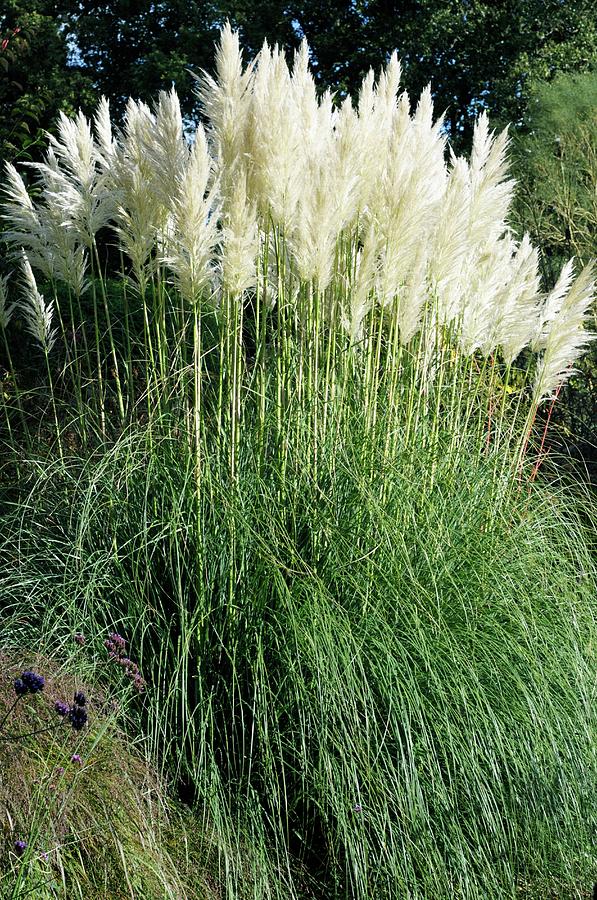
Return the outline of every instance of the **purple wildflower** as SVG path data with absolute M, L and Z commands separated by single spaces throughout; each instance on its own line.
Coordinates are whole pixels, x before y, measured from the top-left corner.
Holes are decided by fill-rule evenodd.
M 56 701 L 54 705 L 54 709 L 60 716 L 65 717 L 69 712 L 69 706 L 65 703 L 61 701 Z
M 28 688 L 21 678 L 17 678 L 14 682 L 14 690 L 18 696 L 22 696 L 28 693 Z
M 124 651 L 126 646 L 126 642 L 124 638 L 120 634 L 116 633 L 109 633 L 108 637 L 109 641 L 113 644 L 115 648 Z
M 74 703 L 78 706 L 83 708 L 86 704 L 86 697 L 84 693 L 78 690 L 74 695 Z
M 42 691 L 45 684 L 45 679 L 40 675 L 32 671 L 26 671 L 21 674 L 20 679 L 30 693 L 36 693 Z
M 84 634 L 79 632 L 74 635 L 74 640 L 79 646 L 83 646 L 85 644 L 86 640 L 85 636 Z
M 82 765 L 82 759 L 80 755 L 78 754 L 73 754 L 71 757 L 71 763 L 75 764 Z
M 73 705 L 70 709 L 68 716 L 70 722 L 74 730 L 79 731 L 84 727 L 88 720 L 87 712 L 83 706 Z
M 27 843 L 22 840 L 18 840 L 14 842 L 14 851 L 18 856 L 22 856 L 25 851 L 27 847 Z

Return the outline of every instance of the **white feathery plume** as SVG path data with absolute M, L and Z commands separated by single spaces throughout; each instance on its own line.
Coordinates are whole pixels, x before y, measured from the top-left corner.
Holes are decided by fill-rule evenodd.
M 245 175 L 241 170 L 238 176 L 224 214 L 222 225 L 222 282 L 224 289 L 234 296 L 238 296 L 253 286 L 256 281 L 256 260 L 259 249 L 258 228 L 255 210 L 247 199 Z
M 498 236 L 503 233 L 508 212 L 511 203 L 515 182 L 507 177 L 508 171 L 507 150 L 509 142 L 508 134 L 505 128 L 497 137 L 494 132 L 489 132 L 488 115 L 484 111 L 476 122 L 473 137 L 473 145 L 469 165 L 471 185 L 470 239 L 473 244 L 483 244 L 490 236 Z
M 433 110 L 430 88 L 422 94 L 414 116 L 409 117 L 409 108 L 405 97 L 400 99 L 394 118 L 386 166 L 370 204 L 369 215 L 379 232 L 382 251 L 378 301 L 387 306 L 401 295 L 402 315 L 410 323 L 408 329 L 412 336 L 413 312 L 405 309 L 404 304 L 417 295 L 401 291 L 408 281 L 420 246 L 426 245 L 445 189 L 447 177 L 444 156 L 445 139 L 441 134 L 441 121 L 433 124 Z
M 62 208 L 53 198 L 62 183 L 62 178 L 55 155 L 50 147 L 46 163 L 34 164 L 39 174 L 39 184 L 42 195 L 41 202 L 36 206 L 31 200 L 21 177 L 12 165 L 7 164 L 7 186 L 4 191 L 10 199 L 4 206 L 5 212 L 3 217 L 9 224 L 8 230 L 3 233 L 3 238 L 12 246 L 26 249 L 29 263 L 47 279 L 62 281 L 78 294 L 85 290 L 86 255 L 84 248 L 79 245 L 77 233 L 69 222 L 65 220 Z
M 493 306 L 493 341 L 494 347 L 500 346 L 504 360 L 509 366 L 530 342 L 536 330 L 540 281 L 538 251 L 531 244 L 529 237 L 526 233 L 520 243 L 516 246 L 509 265 L 509 276 L 505 285 L 495 298 Z
M 226 206 L 228 194 L 233 188 L 235 172 L 239 167 L 243 168 L 246 162 L 246 140 L 253 74 L 253 63 L 244 72 L 238 32 L 233 32 L 228 21 L 221 30 L 219 43 L 216 47 L 216 79 L 204 71 L 197 79 L 197 93 L 208 120 L 207 135 L 215 160 L 215 173 L 220 182 L 223 205 Z
M 78 240 L 88 247 L 92 246 L 95 234 L 109 223 L 114 213 L 113 197 L 106 179 L 101 170 L 101 156 L 96 146 L 89 121 L 80 111 L 74 119 L 70 119 L 61 112 L 58 129 L 58 137 L 49 136 L 50 146 L 46 164 L 34 164 L 41 176 L 44 184 L 44 199 L 48 205 L 57 206 L 62 212 L 65 227 L 71 227 L 75 232 Z
M 444 194 L 439 207 L 436 222 L 430 240 L 429 276 L 431 288 L 437 299 L 437 317 L 440 324 L 448 324 L 459 315 L 463 291 L 463 284 L 466 284 L 467 263 L 471 250 L 468 240 L 471 191 L 470 174 L 468 164 L 463 158 L 453 158 Z
M 21 176 L 11 163 L 5 162 L 6 182 L 3 192 L 7 199 L 2 205 L 2 219 L 6 222 L 8 227 L 3 233 L 3 239 L 13 247 L 26 247 L 35 265 L 46 277 L 51 278 L 53 273 L 45 232 L 38 213 Z
M 305 169 L 305 178 L 304 187 L 298 206 L 298 213 L 295 226 L 288 238 L 290 249 L 294 257 L 299 277 L 304 281 L 313 281 L 320 291 L 324 291 L 331 281 L 334 259 L 335 245 L 342 225 L 341 212 L 339 208 L 335 191 L 337 181 L 333 157 L 319 164 L 310 160 Z
M 545 349 L 547 338 L 549 334 L 551 324 L 557 316 L 564 300 L 570 289 L 574 276 L 574 257 L 566 262 L 562 269 L 555 285 L 545 299 L 539 313 L 536 332 L 531 345 L 532 350 L 536 352 Z
M 373 305 L 373 296 L 378 270 L 378 239 L 373 227 L 370 225 L 361 248 L 356 251 L 354 280 L 349 285 L 348 295 L 349 299 L 349 308 L 344 311 L 342 321 L 343 326 L 350 336 L 352 342 L 357 342 L 361 340 L 363 335 L 363 322 Z
M 503 238 L 490 238 L 483 248 L 478 248 L 473 264 L 467 270 L 467 280 L 461 284 L 462 296 L 459 324 L 459 344 L 466 355 L 471 355 L 480 348 L 485 356 L 489 355 L 496 347 L 495 320 L 498 299 L 506 288 L 512 273 L 512 258 L 516 251 L 516 242 L 508 234 Z
M 0 276 L 0 328 L 5 329 L 7 328 L 12 318 L 12 316 L 17 305 L 14 303 L 8 305 L 8 289 L 9 275 L 4 276 Z
M 152 189 L 153 172 L 145 152 L 155 125 L 155 120 L 146 104 L 129 100 L 125 114 L 125 128 L 117 147 L 112 164 L 112 182 L 117 208 L 115 229 L 120 239 L 121 247 L 131 261 L 134 274 L 139 284 L 143 286 L 147 279 L 151 253 L 155 247 L 157 234 L 166 227 L 168 211 Z
M 423 241 L 415 247 L 414 260 L 407 277 L 405 285 L 400 294 L 397 311 L 399 332 L 402 344 L 406 345 L 420 329 L 426 303 L 429 295 L 429 291 L 427 275 L 429 259 L 429 251 L 428 244 Z
M 22 250 L 21 264 L 24 277 L 22 285 L 22 299 L 18 306 L 24 318 L 26 328 L 45 353 L 51 352 L 55 342 L 57 334 L 56 330 L 52 329 L 53 303 L 46 304 L 43 296 L 39 293 L 33 272 L 25 251 Z
M 309 70 L 309 50 L 306 40 L 303 40 L 299 48 L 295 53 L 290 85 L 292 98 L 299 124 L 302 146 L 306 148 L 307 156 L 312 157 L 321 143 L 319 104 L 314 80 Z
M 151 131 L 143 128 L 141 135 L 145 157 L 151 169 L 151 189 L 165 209 L 169 207 L 171 199 L 177 195 L 179 183 L 184 173 L 188 159 L 188 148 L 183 131 L 183 125 L 179 99 L 174 89 L 169 92 L 160 92 L 158 101 L 155 107 L 155 123 Z
M 271 216 L 275 224 L 290 230 L 295 223 L 298 203 L 302 185 L 297 173 L 297 161 L 301 161 L 300 124 L 292 92 L 290 74 L 283 54 L 276 45 L 272 51 L 265 42 L 258 58 L 251 96 L 246 146 L 249 157 L 249 195 L 264 216 Z
M 401 68 L 395 52 L 375 84 L 374 70 L 370 70 L 363 80 L 359 93 L 358 105 L 359 139 L 355 149 L 359 152 L 360 171 L 358 207 L 360 211 L 366 208 L 372 193 L 376 190 L 380 178 L 386 166 L 395 116 L 408 116 L 410 111 L 407 98 L 404 93 L 397 105 L 397 95 L 401 74 Z
M 589 263 L 580 273 L 561 302 L 559 310 L 551 322 L 544 343 L 545 348 L 539 360 L 535 379 L 533 397 L 535 404 L 554 396 L 558 389 L 574 372 L 572 367 L 590 341 L 597 336 L 585 330 L 587 313 L 595 297 L 594 263 Z
M 167 254 L 164 260 L 173 274 L 175 285 L 185 300 L 194 304 L 198 302 L 213 274 L 210 263 L 217 236 L 216 225 L 218 214 L 215 203 L 215 186 L 209 188 L 212 172 L 212 164 L 203 127 L 199 126 L 192 146 L 188 154 L 188 163 L 171 206 L 172 232 L 169 242 Z
M 450 173 L 433 238 L 430 262 L 430 276 L 438 299 L 438 322 L 447 324 L 465 315 L 463 305 L 471 294 L 471 287 L 479 277 L 492 280 L 494 290 L 498 287 L 499 276 L 491 274 L 489 261 L 493 252 L 497 252 L 500 258 L 504 258 L 504 248 L 497 243 L 506 230 L 506 219 L 513 192 L 514 182 L 506 178 L 508 137 L 506 130 L 497 136 L 489 130 L 487 115 L 482 113 L 475 125 L 470 163 L 460 158 L 452 156 Z M 478 307 L 468 318 L 466 342 L 470 347 L 477 344 L 484 329 L 480 323 L 485 320 L 482 307 L 484 300 L 477 299 Z
M 107 173 L 110 170 L 116 154 L 116 142 L 113 135 L 110 113 L 109 102 L 106 97 L 102 95 L 98 103 L 93 123 L 96 139 L 96 157 L 103 171 Z
M 350 228 L 356 221 L 359 210 L 360 191 L 359 186 L 362 167 L 362 150 L 359 146 L 359 125 L 358 116 L 348 96 L 341 105 L 334 119 L 334 146 L 336 178 L 336 199 L 343 228 Z
M 296 56 L 291 81 L 299 121 L 301 153 L 297 158 L 297 175 L 302 183 L 295 225 L 288 238 L 299 276 L 304 281 L 313 281 L 322 292 L 332 280 L 336 245 L 341 231 L 356 214 L 355 190 L 358 174 L 354 152 L 356 134 L 357 118 L 350 104 L 345 103 L 339 113 L 334 112 L 331 93 L 326 92 L 318 102 L 314 81 L 308 70 L 308 47 L 304 41 Z

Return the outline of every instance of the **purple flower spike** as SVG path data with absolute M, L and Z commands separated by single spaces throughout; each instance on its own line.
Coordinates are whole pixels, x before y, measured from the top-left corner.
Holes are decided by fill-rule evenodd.
M 123 651 L 126 646 L 126 642 L 124 638 L 120 634 L 116 633 L 109 633 L 108 638 L 111 643 L 117 648 Z
M 17 678 L 14 682 L 14 690 L 18 696 L 22 696 L 28 693 L 28 688 L 21 678 Z
M 27 843 L 22 840 L 18 840 L 14 842 L 14 849 L 15 853 L 19 856 L 23 855 L 27 847 Z
M 86 704 L 86 697 L 84 693 L 78 690 L 74 695 L 74 702 L 77 706 L 84 707 Z
M 85 644 L 86 640 L 85 635 L 79 632 L 74 635 L 74 640 L 79 646 L 83 646 Z
M 56 701 L 54 705 L 55 710 L 61 717 L 65 717 L 69 712 L 69 706 L 65 703 L 61 701 Z
M 80 755 L 78 754 L 73 754 L 71 757 L 71 763 L 75 764 L 82 765 L 82 759 Z

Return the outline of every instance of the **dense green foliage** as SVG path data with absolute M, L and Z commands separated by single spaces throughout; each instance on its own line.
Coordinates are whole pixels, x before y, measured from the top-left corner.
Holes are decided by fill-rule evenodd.
M 111 451 L 85 463 L 42 465 L 31 484 L 26 522 L 19 511 L 4 525 L 3 555 L 19 550 L 20 563 L 2 570 L 3 595 L 16 616 L 27 605 L 29 641 L 57 620 L 67 631 L 102 633 L 115 620 L 130 634 L 149 684 L 143 724 L 154 753 L 168 772 L 175 772 L 220 840 L 220 870 L 226 873 L 226 897 L 487 898 L 577 896 L 593 870 L 594 706 L 591 701 L 595 575 L 582 526 L 567 495 L 538 485 L 515 492 L 494 472 L 501 459 L 480 459 L 464 448 L 455 464 L 446 446 L 432 492 L 424 490 L 430 474 L 424 448 L 388 467 L 376 440 L 363 442 L 356 418 L 333 446 L 324 447 L 316 483 L 297 452 L 284 477 L 275 468 L 260 473 L 255 453 L 257 436 L 245 433 L 236 486 L 213 475 L 212 490 L 197 511 L 193 460 L 170 429 L 126 435 Z

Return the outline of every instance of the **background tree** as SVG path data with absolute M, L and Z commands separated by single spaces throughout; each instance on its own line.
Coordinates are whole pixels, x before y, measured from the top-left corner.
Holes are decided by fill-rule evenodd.
M 514 170 L 518 183 L 513 225 L 521 232 L 527 230 L 540 249 L 545 284 L 553 284 L 564 261 L 574 255 L 581 265 L 597 257 L 597 70 L 580 74 L 560 74 L 550 82 L 537 81 L 531 86 L 524 126 L 515 136 L 513 147 Z M 553 416 L 558 425 L 562 446 L 580 452 L 584 461 L 592 465 L 597 472 L 597 349 L 594 343 L 579 365 L 580 373 L 572 377 L 564 389 L 563 402 L 554 405 Z
M 110 0 L 106 3 L 95 0 L 63 0 L 63 22 L 72 49 L 71 64 L 77 63 L 81 70 L 91 72 L 96 93 L 109 97 L 113 114 L 122 115 L 128 96 L 148 102 L 157 97 L 159 91 L 175 85 L 184 111 L 189 116 L 198 114 L 198 106 L 194 92 L 194 80 L 188 71 L 211 66 L 214 46 L 222 19 L 214 3 L 197 0 Z
M 0 159 L 26 160 L 36 155 L 37 148 L 43 140 L 45 130 L 51 128 L 60 108 L 71 113 L 81 106 L 90 105 L 95 95 L 89 73 L 80 68 L 69 66 L 66 34 L 60 25 L 59 3 L 48 0 L 4 0 L 0 16 Z

